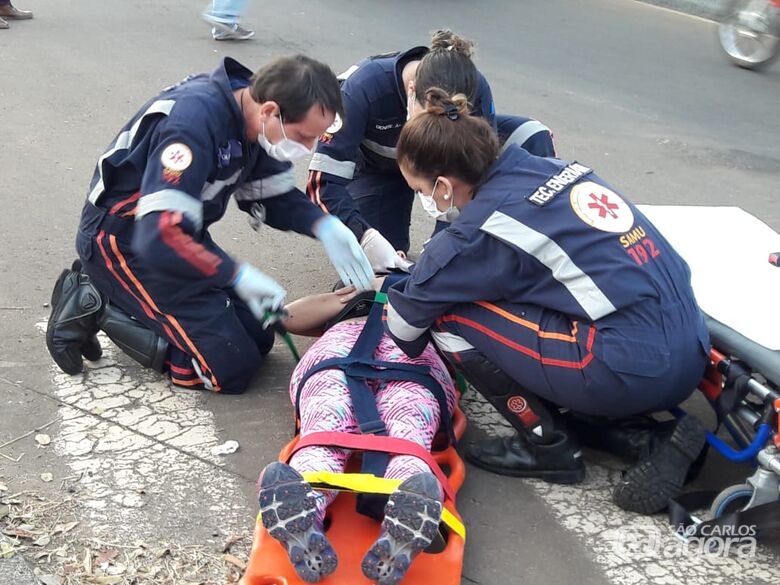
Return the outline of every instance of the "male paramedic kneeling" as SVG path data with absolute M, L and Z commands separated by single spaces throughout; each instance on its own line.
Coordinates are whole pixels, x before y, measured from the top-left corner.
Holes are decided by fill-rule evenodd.
M 497 473 L 566 482 L 580 481 L 585 475 L 580 450 L 558 412 L 558 406 L 583 414 L 618 418 L 670 409 L 686 399 L 694 390 L 706 367 L 709 342 L 707 330 L 692 291 L 688 266 L 642 213 L 585 165 L 537 157 L 513 146 L 500 153 L 495 135 L 485 122 L 469 115 L 465 98 L 434 90 L 428 92 L 429 107 L 406 124 L 398 143 L 398 162 L 405 177 L 432 216 L 457 207 L 461 215 L 428 243 L 409 279 L 390 290 L 386 327 L 407 355 L 416 355 L 431 337 L 454 364 L 518 431 L 514 437 L 472 444 L 465 455 L 473 463 Z M 656 446 L 626 473 L 614 492 L 615 503 L 626 509 L 646 513 L 660 511 L 681 488 L 689 468 L 704 446 L 704 430 L 694 418 L 688 415 L 672 425 Z
M 243 391 L 273 343 L 273 332 L 267 329 L 267 315 L 283 306 L 286 292 L 271 278 L 249 264 L 235 261 L 212 240 L 207 228 L 224 216 L 231 195 L 254 222 L 317 237 L 343 280 L 367 289 L 373 272 L 354 235 L 340 221 L 317 208 L 295 187 L 291 160 L 310 154 L 319 135 L 331 124 L 342 107 L 337 78 L 327 66 L 303 55 L 278 59 L 253 73 L 229 57 L 211 73 L 188 77 L 147 102 L 123 128 L 99 160 L 82 213 L 76 243 L 79 260 L 59 277 L 52 296 L 52 312 L 47 331 L 47 346 L 56 363 L 69 375 L 82 371 L 82 355 L 91 361 L 99 358 L 102 351 L 95 335 L 101 329 L 125 352 L 143 365 L 169 374 L 174 384 L 232 393 Z

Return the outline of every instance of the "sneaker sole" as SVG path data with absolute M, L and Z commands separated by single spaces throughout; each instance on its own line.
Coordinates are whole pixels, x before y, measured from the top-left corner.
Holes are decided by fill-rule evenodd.
M 255 36 L 254 31 L 253 33 L 241 36 L 231 33 L 225 36 L 219 36 L 219 34 L 212 36 L 213 40 L 218 41 L 229 41 L 233 40 L 238 41 L 249 40 Z
M 262 478 L 259 498 L 262 521 L 270 536 L 284 545 L 291 563 L 299 577 L 308 583 L 315 583 L 336 570 L 338 561 L 336 553 L 326 536 L 317 528 L 315 523 L 317 516 L 316 497 L 310 485 L 291 467 L 278 463 L 272 470 L 272 481 L 266 481 L 266 477 Z
M 382 525 L 382 535 L 364 556 L 362 567 L 363 574 L 378 585 L 396 585 L 402 580 L 409 568 L 414 557 L 428 547 L 437 535 L 442 512 L 442 504 L 437 499 L 409 491 L 399 489 L 391 495 L 385 509 L 385 515 Z
M 667 507 L 669 500 L 679 495 L 685 482 L 690 467 L 698 457 L 706 441 L 706 431 L 699 421 L 692 416 L 688 415 L 680 419 L 670 438 L 657 448 L 649 458 L 628 470 L 613 492 L 613 500 L 621 509 L 646 515 L 657 513 Z

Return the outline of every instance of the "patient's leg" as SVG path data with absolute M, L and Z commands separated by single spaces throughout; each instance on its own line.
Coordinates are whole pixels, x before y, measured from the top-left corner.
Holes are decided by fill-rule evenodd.
M 334 431 L 353 433 L 359 432 L 351 403 L 349 392 L 343 372 L 336 370 L 324 370 L 310 377 L 302 390 L 300 401 L 300 432 L 302 436 L 315 432 Z M 320 471 L 343 473 L 350 454 L 349 450 L 334 447 L 312 446 L 300 450 L 291 458 L 290 465 L 300 473 Z M 316 491 L 320 520 L 324 519 L 326 507 L 335 499 L 337 492 L 331 491 L 322 492 Z

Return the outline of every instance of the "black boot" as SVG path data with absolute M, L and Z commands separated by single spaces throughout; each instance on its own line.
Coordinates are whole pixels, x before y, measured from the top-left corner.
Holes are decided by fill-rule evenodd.
M 113 305 L 107 304 L 100 316 L 97 323 L 100 329 L 125 353 L 143 366 L 162 373 L 165 367 L 165 361 L 167 354 L 168 342 L 140 322 Z
M 470 444 L 465 448 L 465 458 L 472 464 L 497 474 L 518 477 L 538 478 L 553 483 L 570 484 L 582 481 L 585 476 L 585 467 L 579 446 L 565 433 L 556 432 L 555 440 L 546 444 L 536 444 L 520 433 L 510 437 L 495 438 Z
M 94 286 L 87 275 L 80 272 L 81 264 L 77 260 L 71 269 L 62 272 L 55 285 L 51 300 L 52 312 L 47 325 L 46 340 L 48 350 L 57 364 L 65 373 L 73 375 L 81 372 L 83 368 L 82 355 L 90 360 L 100 359 L 102 353 L 99 343 L 95 335 L 98 331 L 97 319 L 104 305 L 104 298 Z
M 622 479 L 613 492 L 613 500 L 622 509 L 643 514 L 651 514 L 659 512 L 666 508 L 669 500 L 679 495 L 692 467 L 698 463 L 706 441 L 706 429 L 693 415 L 687 415 L 673 422 L 672 432 L 637 463 L 625 472 Z
M 583 480 L 585 473 L 584 464 L 579 446 L 568 432 L 556 408 L 524 388 L 475 350 L 460 353 L 460 360 L 451 360 L 477 391 L 489 401 L 517 432 L 516 437 L 495 439 L 474 443 L 468 446 L 465 453 L 467 460 L 476 465 L 499 474 L 523 477 L 536 477 L 559 483 L 573 483 Z

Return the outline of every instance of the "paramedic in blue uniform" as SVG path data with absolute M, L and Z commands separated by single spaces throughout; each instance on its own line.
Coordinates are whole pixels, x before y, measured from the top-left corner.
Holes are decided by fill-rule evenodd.
M 372 273 L 367 259 L 351 231 L 340 220 L 323 212 L 295 187 L 291 160 L 310 154 L 317 139 L 342 109 L 338 80 L 327 66 L 305 56 L 280 58 L 254 73 L 228 57 L 212 73 L 188 77 L 147 102 L 122 129 L 99 160 L 81 216 L 76 243 L 79 260 L 56 281 L 46 343 L 56 363 L 69 375 L 82 371 L 82 356 L 94 361 L 102 352 L 95 335 L 100 328 L 124 351 L 144 365 L 168 373 L 175 384 L 231 393 L 243 391 L 274 340 L 267 323 L 284 304 L 285 292 L 279 284 L 251 264 L 233 259 L 210 236 L 209 227 L 224 216 L 231 196 L 253 222 L 318 238 L 341 277 L 359 288 L 369 288 Z
M 468 96 L 474 113 L 486 119 L 497 131 L 503 145 L 516 144 L 539 156 L 555 156 L 550 130 L 538 121 L 516 116 L 496 115 L 490 87 L 471 60 L 472 44 L 448 30 L 440 30 L 433 34 L 430 48 L 420 46 L 398 53 L 367 58 L 340 75 L 345 114 L 324 134 L 310 163 L 307 190 L 311 200 L 327 211 L 339 217 L 355 234 L 376 270 L 394 267 L 399 260 L 395 250 L 408 251 L 411 213 L 414 196 L 399 171 L 396 159 L 396 145 L 400 131 L 406 121 L 421 106 L 426 89 L 436 86 L 452 93 L 462 93 Z M 448 218 L 444 217 L 436 228 L 441 230 Z
M 473 443 L 466 453 L 471 462 L 498 473 L 573 483 L 585 477 L 581 453 L 558 414 L 557 406 L 588 415 L 619 417 L 670 409 L 689 397 L 704 372 L 709 348 L 708 333 L 690 285 L 690 272 L 685 262 L 641 212 L 584 164 L 534 156 L 514 145 L 502 151 L 487 122 L 469 115 L 464 95 L 449 98 L 441 89 L 428 91 L 428 109 L 405 125 L 398 144 L 398 161 L 405 178 L 434 218 L 455 208 L 461 215 L 428 243 L 407 281 L 390 289 L 386 327 L 408 356 L 418 355 L 430 338 L 519 432 L 513 437 Z M 689 467 L 704 445 L 704 432 L 694 417 L 682 417 L 660 447 L 627 472 L 614 494 L 617 504 L 627 509 L 648 513 L 660 510 L 681 487 Z

